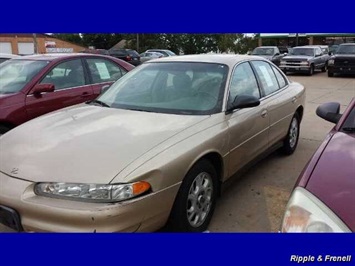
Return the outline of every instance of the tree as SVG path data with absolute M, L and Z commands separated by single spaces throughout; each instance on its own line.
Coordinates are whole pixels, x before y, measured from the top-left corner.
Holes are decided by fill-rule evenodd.
M 83 45 L 82 39 L 80 35 L 81 34 L 69 34 L 55 33 L 57 34 L 53 34 L 52 36 L 61 40 L 66 41 L 80 45 Z

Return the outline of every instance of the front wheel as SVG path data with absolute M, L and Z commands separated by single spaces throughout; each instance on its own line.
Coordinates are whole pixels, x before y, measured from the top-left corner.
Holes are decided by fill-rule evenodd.
M 314 65 L 311 65 L 308 71 L 308 75 L 311 76 L 314 74 Z
M 291 155 L 296 149 L 298 143 L 300 130 L 299 129 L 300 123 L 300 119 L 298 114 L 296 112 L 292 119 L 290 124 L 286 138 L 285 137 L 282 149 L 285 155 Z
M 182 183 L 176 198 L 174 204 L 168 223 L 168 229 L 173 231 L 184 232 L 202 232 L 206 230 L 209 224 L 213 214 L 217 198 L 218 184 L 218 176 L 214 167 L 208 160 L 201 160 L 193 166 L 185 177 Z
M 323 71 L 321 72 L 326 72 L 327 70 L 327 61 L 321 70 Z

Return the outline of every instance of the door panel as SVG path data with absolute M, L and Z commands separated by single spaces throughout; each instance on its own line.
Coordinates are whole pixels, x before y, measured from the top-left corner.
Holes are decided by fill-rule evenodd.
M 266 107 L 262 101 L 259 106 L 255 107 L 236 110 L 227 116 L 227 121 L 229 128 L 229 143 L 230 147 L 229 164 L 229 173 L 233 174 L 268 148 L 268 132 L 269 120 Z M 249 63 L 245 62 L 238 65 L 232 73 L 229 94 L 229 105 L 240 95 L 246 95 L 260 98 L 260 90 L 254 73 Z
M 76 59 L 74 60 L 66 61 L 55 66 L 40 80 L 39 84 L 50 83 L 55 85 L 55 92 L 43 93 L 39 95 L 34 95 L 31 91 L 26 98 L 26 107 L 29 118 L 31 119 L 46 113 L 93 99 L 93 93 L 92 86 L 87 84 L 84 70 L 81 59 Z
M 267 113 L 265 115 L 266 109 L 263 103 L 259 106 L 251 108 L 242 109 L 231 114 L 228 120 L 229 132 L 230 153 L 229 168 L 229 173 L 233 174 L 268 148 L 269 117 Z

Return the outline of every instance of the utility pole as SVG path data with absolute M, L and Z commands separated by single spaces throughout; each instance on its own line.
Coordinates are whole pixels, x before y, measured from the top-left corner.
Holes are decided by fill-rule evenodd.
M 299 41 L 298 37 L 300 37 L 298 35 L 300 34 L 296 33 L 296 46 L 298 46 Z
M 136 49 L 139 54 L 139 35 L 137 32 L 136 37 L 136 42 L 137 40 L 136 45 Z
M 38 49 L 37 38 L 36 33 L 33 33 L 33 37 L 34 47 L 34 53 L 37 54 L 38 54 Z

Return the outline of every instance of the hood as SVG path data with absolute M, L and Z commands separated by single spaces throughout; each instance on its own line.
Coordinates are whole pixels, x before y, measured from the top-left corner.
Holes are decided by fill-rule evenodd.
M 352 231 L 355 231 L 355 158 L 355 134 L 347 134 L 337 131 L 329 142 L 322 154 L 306 186 L 306 188 L 327 205 L 335 214 L 339 216 Z
M 21 93 L 13 93 L 9 94 L 0 94 L 0 108 L 6 107 L 10 106 L 19 102 L 24 102 L 24 98 L 25 96 Z
M 299 55 L 289 55 L 284 57 L 283 56 L 283 60 L 293 60 L 306 61 L 311 59 L 315 57 L 311 56 Z
M 96 106 L 81 105 L 77 107 L 65 109 L 43 116 L 28 122 L 12 130 L 0 138 L 0 171 L 12 176 L 36 182 L 108 183 L 122 170 L 138 158 L 166 140 L 186 129 L 208 118 L 210 116 L 193 116 L 152 113 L 108 108 Z

